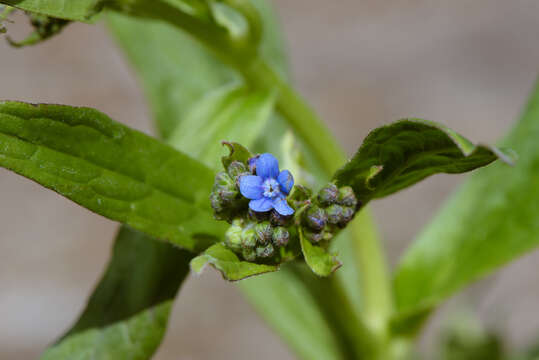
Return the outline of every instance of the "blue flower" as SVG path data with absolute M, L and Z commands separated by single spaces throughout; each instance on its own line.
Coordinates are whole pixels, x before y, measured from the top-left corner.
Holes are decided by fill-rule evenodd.
M 240 177 L 239 181 L 240 191 L 243 196 L 251 200 L 249 204 L 250 209 L 256 212 L 265 212 L 274 209 L 282 216 L 292 215 L 294 211 L 287 203 L 286 198 L 295 183 L 292 174 L 287 170 L 279 171 L 278 160 L 272 155 L 268 153 L 264 153 L 255 159 L 253 164 L 256 170 L 256 175 L 245 175 Z

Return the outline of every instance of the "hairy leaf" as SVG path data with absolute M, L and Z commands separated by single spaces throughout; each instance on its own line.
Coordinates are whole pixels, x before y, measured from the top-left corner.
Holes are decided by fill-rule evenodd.
M 503 141 L 503 145 L 512 147 L 518 153 L 518 160 L 515 167 L 508 167 L 501 163 L 494 164 L 473 174 L 452 197 L 440 213 L 424 230 L 406 253 L 396 273 L 395 286 L 397 305 L 402 314 L 412 316 L 418 311 L 432 308 L 441 301 L 465 285 L 487 274 L 539 245 L 539 180 L 539 86 L 532 96 L 522 118 L 507 138 Z
M 191 261 L 191 268 L 197 273 L 201 273 L 204 268 L 208 263 L 221 272 L 224 278 L 231 281 L 241 280 L 248 277 L 278 270 L 278 266 L 273 265 L 257 264 L 240 260 L 234 252 L 219 243 L 220 244 L 215 244 L 208 248 L 203 254 L 198 256 Z
M 415 119 L 406 119 L 374 130 L 366 138 L 358 151 L 350 161 L 333 176 L 339 186 L 351 185 L 360 201 L 363 205 L 372 199 L 384 197 L 414 184 L 431 175 L 438 173 L 463 173 L 486 165 L 499 158 L 511 163 L 510 156 L 491 146 L 475 145 L 465 138 L 444 126 L 430 121 Z
M 122 222 L 158 238 L 188 249 L 203 248 L 222 234 L 223 226 L 212 219 L 208 206 L 208 193 L 213 180 L 213 173 L 200 163 L 152 138 L 113 121 L 102 113 L 92 109 L 53 105 L 33 105 L 15 102 L 2 102 L 0 106 L 0 165 L 27 177 L 108 218 Z
M 328 252 L 320 246 L 314 245 L 304 236 L 302 231 L 300 231 L 300 242 L 303 255 L 307 264 L 315 274 L 325 277 L 330 275 L 343 264 L 338 260 L 336 255 Z

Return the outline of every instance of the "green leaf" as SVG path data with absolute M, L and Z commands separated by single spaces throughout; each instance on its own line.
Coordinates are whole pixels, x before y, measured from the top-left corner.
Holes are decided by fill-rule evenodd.
M 459 289 L 536 247 L 539 243 L 539 196 L 539 86 L 533 94 L 521 119 L 502 144 L 516 150 L 519 157 L 515 167 L 508 167 L 501 163 L 494 164 L 473 174 L 451 198 L 439 214 L 423 231 L 404 256 L 395 276 L 395 286 L 397 306 L 402 315 L 413 316 L 416 312 L 430 309 Z
M 101 10 L 107 1 L 108 0 L 78 0 L 74 1 L 64 0 L 0 0 L 1 4 L 9 5 L 23 10 L 35 13 L 68 20 L 79 21 L 88 21 Z
M 241 86 L 226 86 L 210 93 L 193 107 L 192 111 L 182 120 L 168 141 L 180 150 L 184 150 L 194 157 L 203 161 L 208 165 L 216 169 L 220 167 L 220 158 L 223 153 L 221 141 L 226 141 L 233 154 L 227 157 L 246 162 L 251 155 L 239 144 L 244 144 L 248 146 L 253 143 L 269 118 L 273 109 L 274 98 L 269 92 L 253 91 Z
M 321 247 L 313 244 L 303 235 L 303 231 L 300 230 L 300 242 L 303 255 L 307 264 L 315 274 L 325 277 L 328 276 L 338 269 L 342 264 L 337 258 L 336 254 L 331 254 Z
M 212 56 L 208 52 L 201 44 L 180 30 L 168 24 L 153 20 L 132 18 L 118 13 L 109 13 L 107 17 L 107 23 L 114 37 L 125 53 L 130 63 L 138 75 L 151 109 L 161 137 L 168 139 L 178 124 L 185 120 L 186 115 L 193 112 L 193 108 L 206 94 L 238 79 L 231 69 L 224 66 Z
M 247 148 L 238 143 L 232 142 L 223 142 L 223 145 L 227 147 L 230 153 L 221 157 L 221 161 L 224 168 L 226 169 L 230 166 L 232 162 L 236 161 L 244 163 L 248 163 L 248 160 L 253 157 Z
M 358 151 L 350 161 L 342 168 L 336 172 L 334 178 L 339 186 L 351 185 L 360 201 L 363 205 L 372 199 L 384 197 L 414 184 L 431 175 L 438 173 L 463 173 L 486 165 L 499 158 L 509 163 L 513 163 L 510 156 L 491 146 L 475 145 L 465 138 L 445 126 L 424 120 L 416 119 L 406 119 L 373 130 L 366 138 Z
M 126 320 L 106 327 L 102 329 L 90 329 L 72 336 L 61 343 L 50 348 L 41 356 L 40 360 L 69 360 L 73 359 L 90 360 L 96 359 L 105 360 L 123 359 L 138 360 L 149 359 L 156 350 L 164 335 L 172 302 L 168 301 L 164 303 L 148 309 Z
M 235 281 L 244 279 L 248 277 L 278 270 L 278 266 L 273 265 L 257 264 L 240 260 L 235 253 L 220 243 L 219 244 L 215 244 L 208 248 L 203 254 L 198 256 L 191 261 L 191 267 L 193 271 L 200 274 L 207 264 L 211 265 L 222 273 L 223 276 L 226 280 Z
M 120 358 L 139 359 L 149 359 L 162 339 L 166 327 L 170 304 L 189 271 L 189 262 L 194 255 L 186 251 L 176 248 L 166 243 L 157 241 L 141 233 L 124 226 L 117 235 L 111 259 L 103 276 L 78 321 L 62 339 L 43 355 L 43 359 L 87 358 L 112 359 Z
M 208 194 L 213 182 L 213 172 L 200 163 L 148 136 L 117 123 L 96 110 L 55 105 L 33 105 L 15 102 L 1 102 L 0 107 L 0 165 L 27 177 L 108 218 L 125 223 L 139 230 L 187 249 L 203 248 L 222 235 L 225 226 L 213 220 L 208 207 Z

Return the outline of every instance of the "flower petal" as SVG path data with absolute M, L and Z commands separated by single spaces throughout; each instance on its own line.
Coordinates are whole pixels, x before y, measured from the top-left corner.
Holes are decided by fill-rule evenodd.
M 279 169 L 278 160 L 272 155 L 268 153 L 265 153 L 260 155 L 256 162 L 256 174 L 264 179 L 269 178 L 277 178 L 279 173 Z
M 271 210 L 272 206 L 272 200 L 269 198 L 264 197 L 259 199 L 250 201 L 249 204 L 250 209 L 256 212 L 265 212 Z
M 273 208 L 281 215 L 286 216 L 291 215 L 294 213 L 294 209 L 291 208 L 288 204 L 285 197 L 278 197 L 274 199 L 273 200 Z
M 262 186 L 263 180 L 261 177 L 253 175 L 244 175 L 239 178 L 239 185 L 241 194 L 245 197 L 249 199 L 259 199 L 263 197 L 263 190 Z
M 288 195 L 294 184 L 294 179 L 291 173 L 287 170 L 284 170 L 279 173 L 277 180 L 281 187 L 282 192 Z

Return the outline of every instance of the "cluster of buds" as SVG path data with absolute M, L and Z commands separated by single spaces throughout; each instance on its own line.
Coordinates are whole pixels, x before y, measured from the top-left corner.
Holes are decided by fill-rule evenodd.
M 225 235 L 225 243 L 229 248 L 242 256 L 245 260 L 253 262 L 279 262 L 281 255 L 280 249 L 285 247 L 288 243 L 290 238 L 290 233 L 285 227 L 272 225 L 269 221 L 257 222 L 249 220 L 239 219 L 235 219 Z
M 240 176 L 251 174 L 246 165 L 238 161 L 234 161 L 227 167 L 226 171 L 220 172 L 216 175 L 215 180 L 210 197 L 211 205 L 214 211 L 214 217 L 218 220 L 224 220 L 230 223 L 247 207 L 248 200 L 243 197 L 240 193 L 238 185 Z
M 319 191 L 316 197 L 312 198 L 305 208 L 301 221 L 306 237 L 313 243 L 318 243 L 322 245 L 327 245 L 329 241 L 334 237 L 339 230 L 345 227 L 352 220 L 359 208 L 359 203 L 351 187 L 347 186 L 339 188 L 333 183 L 329 183 Z
M 333 183 L 329 183 L 316 194 L 306 187 L 294 184 L 292 174 L 286 170 L 280 171 L 277 159 L 269 153 L 254 156 L 238 144 L 229 144 L 231 148 L 231 156 L 223 158 L 224 171 L 217 174 L 210 198 L 215 218 L 232 224 L 225 234 L 225 245 L 246 261 L 261 263 L 279 263 L 299 255 L 300 251 L 296 227 L 301 227 L 304 234 L 313 243 L 325 248 L 334 236 L 352 220 L 359 208 L 357 199 L 351 187 L 347 186 L 339 188 Z

